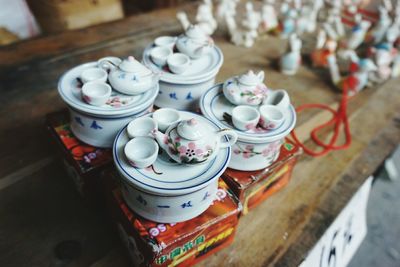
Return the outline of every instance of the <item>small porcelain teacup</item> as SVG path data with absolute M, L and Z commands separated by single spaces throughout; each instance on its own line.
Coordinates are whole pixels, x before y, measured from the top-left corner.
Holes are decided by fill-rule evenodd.
M 108 75 L 106 71 L 102 69 L 94 67 L 95 68 L 90 68 L 86 69 L 81 73 L 80 77 L 83 83 L 91 82 L 96 81 L 101 82 L 105 82 L 107 81 L 107 77 Z
M 89 104 L 92 105 L 97 106 L 101 106 L 105 104 L 109 99 L 112 91 L 111 86 L 103 82 L 93 81 L 95 82 L 89 82 L 84 84 L 81 91 L 83 100 Z
M 290 105 L 290 99 L 288 94 L 285 90 L 281 89 L 277 90 L 270 90 L 267 95 L 263 102 L 264 105 L 274 105 L 281 108 L 285 109 L 289 107 Z
M 236 107 L 232 110 L 232 122 L 235 128 L 244 131 L 255 129 L 260 119 L 260 114 L 255 108 L 248 106 L 245 105 L 241 105 Z
M 162 132 L 165 133 L 165 132 L 169 126 L 174 124 L 181 120 L 181 117 L 179 111 L 169 108 L 163 108 L 156 110 L 153 114 L 153 119 L 157 121 L 158 125 L 158 129 Z
M 260 124 L 262 128 L 269 130 L 275 129 L 279 127 L 284 121 L 284 115 L 280 108 L 274 105 L 263 105 L 259 107 L 260 115 L 260 120 L 259 124 Z
M 125 155 L 129 162 L 133 167 L 140 168 L 145 168 L 151 166 L 156 160 L 158 155 L 159 147 L 156 141 L 149 137 L 136 137 L 125 144 L 124 151 Z
M 167 36 L 161 36 L 157 38 L 156 38 L 154 42 L 155 45 L 161 47 L 169 47 L 172 51 L 174 47 L 177 39 L 177 37 Z
M 171 48 L 167 47 L 156 47 L 152 49 L 150 53 L 150 56 L 153 62 L 157 65 L 161 67 L 167 64 L 167 59 L 173 52 Z
M 99 59 L 97 62 L 98 67 L 106 70 L 109 71 L 113 69 L 115 69 L 120 65 L 122 61 L 120 58 L 112 56 L 107 56 L 109 57 L 104 57 Z M 113 64 L 104 64 L 104 62 L 110 62 Z
M 169 68 L 172 72 L 176 74 L 180 74 L 184 72 L 189 68 L 190 62 L 190 58 L 186 55 L 182 53 L 174 53 L 168 57 L 167 61 Z
M 142 118 L 137 118 L 133 120 L 128 124 L 127 129 L 127 133 L 130 138 L 152 136 L 153 131 L 158 129 L 157 121 L 149 117 L 140 117 Z

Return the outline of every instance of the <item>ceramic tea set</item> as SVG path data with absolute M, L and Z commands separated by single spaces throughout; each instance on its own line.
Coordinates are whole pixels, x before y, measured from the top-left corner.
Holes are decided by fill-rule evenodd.
M 146 48 L 143 54 L 143 63 L 152 71 L 160 74 L 160 92 L 155 102 L 156 106 L 164 108 L 174 108 L 180 110 L 190 110 L 195 111 L 198 107 L 198 103 L 201 96 L 204 92 L 214 84 L 215 78 L 223 62 L 223 56 L 221 51 L 218 47 L 214 45 L 213 40 L 208 36 L 197 26 L 189 25 L 183 34 L 179 36 L 161 36 L 155 39 L 153 43 Z
M 132 118 L 143 115 L 151 111 L 153 106 L 154 100 L 158 94 L 159 88 L 157 75 L 132 57 L 122 60 L 116 57 L 107 57 L 94 62 L 86 63 L 78 66 L 66 72 L 60 79 L 58 85 L 58 90 L 62 98 L 69 106 L 71 121 L 70 127 L 77 138 L 88 144 L 99 147 L 111 147 L 118 130 L 129 122 Z
M 182 120 L 179 111 L 168 108 L 163 108 L 154 112 L 152 117 L 143 117 L 132 120 L 127 127 L 127 135 L 132 139 L 126 144 L 124 149 L 125 155 L 131 165 L 137 168 L 144 168 L 149 167 L 156 161 L 159 150 L 159 147 L 174 161 L 180 164 L 190 165 L 203 164 L 209 162 L 215 158 L 220 149 L 229 147 L 235 143 L 237 139 L 237 135 L 233 130 L 225 129 L 214 131 L 208 131 L 203 122 L 193 118 L 186 120 Z M 230 137 L 228 142 L 221 142 L 221 139 L 226 135 Z M 157 128 L 160 124 L 160 129 Z
M 238 136 L 238 141 L 232 146 L 233 150 L 232 158 L 229 164 L 229 168 L 246 171 L 252 171 L 262 169 L 267 167 L 275 161 L 279 155 L 280 147 L 284 139 L 290 132 L 294 128 L 296 120 L 296 113 L 290 102 L 289 94 L 284 90 L 276 90 L 268 89 L 263 82 L 264 78 L 264 72 L 255 73 L 249 70 L 247 73 L 229 78 L 222 84 L 217 85 L 209 89 L 202 97 L 200 103 L 202 114 L 214 122 L 222 128 L 230 128 L 234 129 Z M 246 164 L 242 163 L 246 160 Z
M 217 180 L 227 167 L 231 156 L 231 146 L 235 143 L 237 136 L 233 130 L 222 129 L 209 120 L 197 114 L 166 108 L 162 108 L 153 113 L 133 120 L 118 133 L 114 143 L 113 152 L 115 164 L 122 178 L 122 193 L 130 208 L 145 218 L 159 222 L 169 223 L 187 220 L 200 214 L 209 207 L 217 190 Z

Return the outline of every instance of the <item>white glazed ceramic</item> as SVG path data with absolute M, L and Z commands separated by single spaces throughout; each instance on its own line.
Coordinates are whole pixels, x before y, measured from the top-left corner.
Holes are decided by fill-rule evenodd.
M 229 129 L 223 129 L 216 131 L 210 131 L 205 123 L 193 117 L 187 120 L 183 120 L 168 127 L 165 134 L 157 130 L 154 135 L 161 148 L 175 161 L 181 164 L 193 165 L 202 164 L 209 162 L 215 158 L 220 150 L 233 145 L 237 139 L 237 134 L 233 131 Z M 225 136 L 229 136 L 229 141 L 225 142 L 221 142 L 221 138 L 224 138 Z
M 283 109 L 287 109 L 290 105 L 290 98 L 286 90 L 281 89 L 277 90 L 273 90 L 271 88 L 268 92 L 268 93 L 262 104 L 265 105 L 274 105 L 279 107 Z
M 283 113 L 280 108 L 274 105 L 263 105 L 259 107 L 260 117 L 260 122 L 259 122 L 262 128 L 270 130 L 276 129 L 283 123 L 285 118 Z
M 158 154 L 159 148 L 157 142 L 153 139 L 149 137 L 136 137 L 125 144 L 124 151 L 125 155 L 128 161 L 133 167 L 138 168 L 145 168 L 150 166 L 156 161 Z
M 178 37 L 176 44 L 177 49 L 181 52 L 194 59 L 202 57 L 204 54 L 208 53 L 213 46 L 213 42 L 211 38 L 204 33 L 197 25 L 191 25 L 186 29 L 185 33 Z
M 208 208 L 214 198 L 215 193 L 217 189 L 217 181 L 220 176 L 225 170 L 230 159 L 231 153 L 230 147 L 220 150 L 216 157 L 208 163 L 191 166 L 179 164 L 169 158 L 162 149 L 157 159 L 151 167 L 144 169 L 135 168 L 130 165 L 125 156 L 123 150 L 125 145 L 130 139 L 127 134 L 125 127 L 118 133 L 113 146 L 113 153 L 115 165 L 121 177 L 123 195 L 130 208 L 142 216 L 153 221 L 169 223 L 184 221 L 192 218 L 200 214 Z M 197 114 L 181 111 L 180 115 L 183 121 L 194 117 L 198 120 L 205 124 L 208 131 L 218 131 L 220 128 L 207 119 Z
M 133 120 L 128 124 L 127 129 L 127 133 L 130 138 L 141 137 L 151 136 L 154 131 L 157 130 L 158 126 L 156 120 L 153 119 L 149 117 L 141 117 Z
M 246 73 L 241 75 L 232 77 L 228 79 L 224 82 L 223 88 L 223 92 L 226 99 L 235 105 L 259 105 L 263 101 L 267 94 L 268 90 L 263 82 L 264 78 L 264 72 L 260 71 L 257 75 L 251 70 Z
M 181 120 L 179 111 L 169 108 L 162 108 L 155 111 L 152 116 L 155 121 L 157 122 L 158 126 L 158 130 L 164 133 L 170 125 L 174 124 L 180 121 Z
M 151 70 L 147 68 L 134 58 L 134 57 L 130 56 L 128 58 L 123 60 L 117 67 L 113 62 L 105 60 L 100 62 L 99 65 L 103 68 L 109 69 L 110 71 L 108 79 L 112 87 L 116 90 L 122 93 L 129 95 L 137 95 L 145 92 L 152 88 L 158 82 L 158 78 Z
M 173 52 L 171 48 L 167 47 L 154 47 L 150 52 L 150 56 L 153 62 L 159 66 L 161 66 L 161 67 L 167 64 L 167 60 L 170 55 L 172 55 Z
M 94 82 L 89 82 L 84 84 L 82 88 L 82 97 L 85 102 L 91 105 L 98 106 L 106 105 L 105 104 L 111 95 L 112 90 L 110 86 L 107 84 L 103 82 L 93 81 Z
M 107 77 L 108 75 L 106 71 L 102 69 L 98 68 L 87 68 L 89 69 L 85 69 L 81 74 L 80 77 L 83 83 L 91 82 L 94 81 L 105 82 L 107 81 Z
M 143 56 L 143 63 L 154 72 L 160 73 L 160 78 L 159 83 L 160 87 L 160 91 L 155 103 L 156 106 L 162 108 L 172 108 L 180 110 L 187 110 L 196 111 L 199 106 L 199 101 L 202 94 L 214 84 L 216 76 L 223 62 L 223 56 L 221 50 L 215 46 L 210 51 L 210 52 L 197 59 L 192 59 L 191 62 L 190 68 L 181 74 L 175 74 L 169 71 L 168 68 L 161 68 L 152 61 L 150 57 L 150 52 L 153 46 L 152 44 L 145 49 Z
M 125 116 L 108 118 L 106 117 L 99 117 L 90 115 L 86 113 L 83 113 L 72 108 L 69 108 L 70 112 L 70 126 L 72 131 L 77 138 L 82 141 L 90 145 L 97 147 L 103 147 L 105 148 L 112 147 L 113 141 L 120 128 L 127 124 L 135 118 L 142 116 L 148 113 L 152 110 L 152 104 L 144 110 L 138 113 L 133 113 Z
M 121 184 L 122 190 L 122 194 L 129 207 L 141 216 L 155 222 L 166 223 L 173 223 L 186 221 L 195 217 L 207 210 L 215 198 L 218 188 L 218 179 L 214 179 L 211 183 L 197 191 L 191 193 L 187 195 L 183 195 L 165 196 L 153 194 L 141 191 L 123 179 Z
M 188 70 L 188 69 L 190 66 L 190 58 L 186 55 L 182 53 L 173 53 L 175 54 L 171 54 L 167 59 L 167 63 L 169 68 L 173 73 L 177 74 L 181 74 Z
M 97 62 L 97 67 L 105 70 L 108 71 L 118 68 L 116 67 L 121 64 L 122 60 L 120 58 L 112 56 L 107 56 L 109 57 L 104 57 L 99 59 Z M 107 64 L 103 65 L 101 64 L 105 62 L 111 62 L 114 64 Z
M 81 94 L 82 89 L 77 79 L 83 70 L 97 66 L 97 62 L 93 62 L 77 66 L 66 72 L 60 79 L 58 83 L 58 90 L 60 95 L 69 107 L 70 113 L 71 130 L 78 139 L 88 144 L 98 147 L 111 147 L 115 136 L 120 129 L 134 118 L 145 114 L 151 111 L 154 100 L 158 93 L 158 86 L 157 84 L 150 90 L 140 95 L 134 96 L 129 96 L 113 91 L 109 99 L 105 105 L 101 106 L 94 106 L 87 103 L 82 100 Z
M 280 147 L 283 142 L 285 137 L 289 134 L 294 127 L 296 122 L 296 114 L 293 106 L 289 105 L 286 109 L 282 109 L 285 119 L 283 123 L 276 129 L 272 130 L 257 128 L 253 130 L 245 131 L 235 130 L 238 135 L 238 141 L 232 147 L 233 152 L 229 167 L 237 170 L 250 171 L 259 170 L 267 167 L 273 163 L 279 155 Z M 235 106 L 226 99 L 223 93 L 222 84 L 218 84 L 208 90 L 201 99 L 200 104 L 202 114 L 217 124 L 220 128 L 233 128 L 233 124 L 224 118 L 224 113 L 231 114 Z
M 238 129 L 244 131 L 250 130 L 256 128 L 260 118 L 260 113 L 254 108 L 250 106 L 243 105 L 235 107 L 232 111 L 232 122 L 236 129 Z
M 174 49 L 175 43 L 177 39 L 177 37 L 169 36 L 159 36 L 161 37 L 157 37 L 154 41 L 154 44 L 159 47 L 167 47 L 171 49 L 172 50 Z

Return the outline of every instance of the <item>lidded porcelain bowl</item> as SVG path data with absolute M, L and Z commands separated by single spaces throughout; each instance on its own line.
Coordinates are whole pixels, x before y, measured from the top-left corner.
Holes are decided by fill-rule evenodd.
M 215 158 L 202 164 L 187 165 L 178 163 L 169 157 L 168 153 L 161 149 L 155 162 L 149 167 L 142 169 L 133 167 L 129 162 L 124 153 L 124 146 L 131 140 L 125 127 L 117 134 L 113 147 L 113 152 L 114 162 L 121 178 L 122 194 L 130 208 L 143 217 L 150 220 L 163 223 L 172 223 L 185 221 L 197 216 L 206 210 L 213 201 L 218 188 L 218 179 L 227 167 L 231 156 L 231 150 L 230 146 L 220 149 Z M 221 130 L 218 126 L 206 118 L 196 114 L 188 112 L 180 111 L 180 116 L 184 122 L 194 118 L 203 125 L 204 129 L 208 132 L 215 132 Z M 220 142 L 229 142 L 228 138 L 224 135 Z M 152 113 L 145 116 L 152 116 Z M 190 149 L 197 149 L 195 146 Z
M 223 91 L 223 84 L 218 84 L 209 89 L 202 97 L 200 103 L 200 107 L 203 115 L 215 123 L 222 128 L 231 128 L 237 133 L 238 139 L 236 143 L 232 146 L 232 157 L 228 167 L 233 169 L 245 171 L 253 171 L 263 169 L 272 164 L 278 157 L 280 152 L 280 148 L 283 143 L 285 137 L 292 131 L 295 126 L 296 120 L 296 113 L 294 108 L 288 101 L 288 97 L 281 97 L 287 95 L 286 91 L 282 90 L 269 90 L 263 104 L 279 106 L 282 111 L 285 120 L 275 129 L 270 130 L 260 129 L 239 130 L 235 129 L 229 117 L 236 106 L 227 100 Z
M 112 147 L 114 139 L 118 131 L 131 120 L 136 117 L 144 115 L 152 110 L 154 100 L 158 94 L 159 87 L 157 83 L 150 87 L 144 92 L 135 96 L 123 94 L 113 89 L 111 95 L 104 105 L 97 106 L 91 105 L 84 101 L 82 97 L 82 85 L 78 78 L 84 70 L 99 67 L 98 62 L 91 62 L 76 66 L 63 74 L 58 83 L 58 91 L 62 99 L 68 106 L 70 113 L 70 127 L 75 136 L 80 140 L 90 145 L 98 147 Z
M 185 52 L 189 54 L 190 62 L 185 64 L 184 71 L 178 74 L 174 73 L 169 69 L 168 65 L 162 66 L 157 65 L 151 58 L 151 50 L 157 46 L 154 44 L 150 44 L 145 50 L 143 54 L 143 63 L 154 72 L 159 74 L 159 79 L 160 91 L 155 101 L 155 106 L 162 108 L 174 108 L 180 110 L 189 110 L 194 111 L 198 109 L 201 95 L 209 88 L 214 85 L 216 76 L 223 62 L 223 55 L 220 49 L 214 45 L 202 50 L 201 55 L 191 58 L 192 54 L 181 48 L 178 52 L 177 47 L 180 40 L 179 37 L 175 47 L 173 56 L 178 53 L 182 54 Z

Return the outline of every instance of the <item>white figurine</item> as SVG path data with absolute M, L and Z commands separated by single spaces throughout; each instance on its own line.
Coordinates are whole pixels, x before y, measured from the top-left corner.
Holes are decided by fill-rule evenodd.
M 265 31 L 268 32 L 275 30 L 279 25 L 277 15 L 274 6 L 275 0 L 264 0 L 264 3 L 262 7 L 262 24 Z
M 242 25 L 244 29 L 244 46 L 247 47 L 252 47 L 255 41 L 255 40 L 258 36 L 258 29 L 260 24 L 261 18 L 261 16 L 259 12 L 254 11 L 254 8 L 252 3 L 247 1 L 246 6 L 246 15 L 244 19 L 243 21 L 242 19 Z
M 360 14 L 356 14 L 355 17 L 356 24 L 355 25 L 352 29 L 351 35 L 349 37 L 346 44 L 347 48 L 347 49 L 354 50 L 360 45 L 363 43 L 367 32 L 371 25 L 370 21 L 363 20 Z
M 286 38 L 290 36 L 291 34 L 295 32 L 296 28 L 296 24 L 297 12 L 295 9 L 289 9 L 284 18 L 282 22 L 282 29 L 281 36 L 282 38 Z
M 379 19 L 376 25 L 373 29 L 371 33 L 373 40 L 374 44 L 381 42 L 384 37 L 386 32 L 390 26 L 392 22 L 391 18 L 389 16 L 388 11 L 385 7 L 381 6 L 379 6 Z
M 302 41 L 295 35 L 297 34 L 294 34 L 290 35 L 288 48 L 285 54 L 281 57 L 280 62 L 280 64 L 281 72 L 287 75 L 294 75 L 297 71 L 301 63 L 301 51 Z
M 181 11 L 176 14 L 176 17 L 180 23 L 184 31 L 188 28 L 191 24 L 188 18 L 186 13 L 182 11 Z
M 197 14 L 195 20 L 196 20 L 196 24 L 195 25 L 199 27 L 205 34 L 209 35 L 209 36 L 213 34 L 217 27 L 217 23 L 213 16 L 212 9 L 212 4 L 211 0 L 203 0 L 203 3 L 198 7 Z M 185 12 L 181 11 L 182 12 L 178 12 L 176 16 L 179 21 L 181 24 L 183 29 L 186 31 L 191 24 L 192 26 L 192 24 L 189 20 L 187 15 Z
M 203 2 L 198 8 L 196 18 L 196 24 L 208 35 L 212 35 L 216 29 L 217 27 L 217 23 L 213 16 L 213 8 L 211 0 L 203 0 Z
M 335 54 L 328 56 L 328 63 L 332 82 L 339 90 L 348 89 L 348 94 L 352 95 L 365 88 L 369 83 L 369 73 L 377 69 L 375 65 L 371 59 L 358 59 L 354 52 L 355 58 L 353 58 L 351 66 L 354 66 L 354 70 L 351 70 L 350 74 L 346 76 L 342 77 L 339 72 Z
M 218 24 L 222 26 L 225 25 L 226 21 L 226 17 L 234 17 L 236 14 L 236 7 L 238 3 L 241 0 L 220 0 L 220 1 L 217 7 L 216 16 L 218 23 Z

